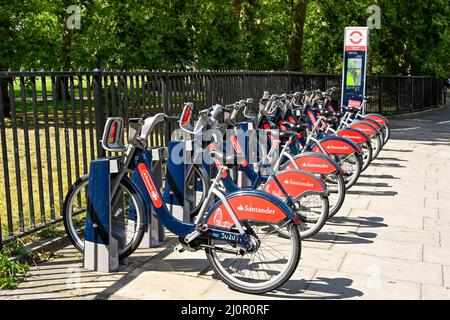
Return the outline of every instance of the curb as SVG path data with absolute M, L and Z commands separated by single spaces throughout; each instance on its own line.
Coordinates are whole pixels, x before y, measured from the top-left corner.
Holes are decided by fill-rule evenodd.
M 450 105 L 446 104 L 435 108 L 419 111 L 408 113 L 404 113 L 396 115 L 389 116 L 386 118 L 394 120 L 405 117 L 419 115 L 424 115 L 433 113 L 441 111 Z
M 33 253 L 41 251 L 46 251 L 55 252 L 70 244 L 70 242 L 69 238 L 65 235 L 64 236 L 58 237 L 54 239 L 47 239 L 39 241 L 35 243 L 30 244 L 24 247 L 30 252 L 34 252 Z M 11 260 L 21 262 L 23 263 L 27 261 L 21 256 L 17 255 L 12 257 L 11 256 Z

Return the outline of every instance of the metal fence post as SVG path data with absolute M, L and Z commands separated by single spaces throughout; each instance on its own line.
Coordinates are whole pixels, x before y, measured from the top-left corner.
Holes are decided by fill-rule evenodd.
M 410 87 L 411 93 L 411 97 L 410 112 L 412 113 L 414 109 L 414 77 L 411 77 L 411 83 Z
M 244 92 L 245 88 L 244 83 L 244 75 L 242 72 L 239 77 L 240 85 L 240 92 L 241 98 L 240 96 L 241 100 L 244 96 Z
M 399 111 L 400 109 L 400 104 L 401 100 L 400 102 L 401 97 L 400 86 L 400 77 L 398 77 L 397 80 L 397 98 L 396 111 Z
M 440 84 L 439 89 L 441 91 L 443 91 L 443 95 L 441 94 L 439 94 L 441 100 L 440 103 L 445 105 L 447 102 L 447 97 L 446 99 L 447 92 L 448 91 L 443 89 L 444 85 L 443 87 L 443 81 L 445 80 L 442 80 Z M 443 102 L 442 100 L 443 98 Z
M 378 113 L 381 114 L 382 112 L 382 76 L 378 76 Z
M 102 74 L 95 69 L 96 73 L 93 77 L 94 102 L 96 131 L 97 141 L 97 154 L 98 158 L 105 157 L 106 154 L 104 149 L 102 148 L 101 139 L 105 122 L 103 97 L 102 90 Z
M 212 80 L 212 72 L 208 72 L 208 73 L 206 76 L 206 97 L 207 99 L 206 104 L 207 106 L 205 107 L 209 107 L 212 106 L 213 96 L 212 88 L 211 84 Z
M 162 88 L 163 102 L 163 113 L 165 114 L 169 114 L 169 96 L 168 81 L 169 83 L 168 74 L 164 73 L 161 79 Z M 171 123 L 165 121 L 163 125 L 164 126 L 165 136 L 165 140 L 166 138 L 165 144 L 167 145 L 170 140 L 171 132 Z
M 288 93 L 292 92 L 291 91 L 290 80 L 290 74 L 288 70 L 286 77 L 286 88 L 285 92 Z
M 424 89 L 425 81 L 423 80 L 425 80 L 422 76 L 421 94 L 422 95 L 421 102 L 422 104 L 421 109 L 424 109 L 425 105 L 425 96 Z
M 1 89 L 0 92 L 0 129 L 2 152 L 2 156 L 4 180 L 5 199 L 1 199 L 6 201 L 6 214 L 8 218 L 8 229 L 11 235 L 12 233 L 12 211 L 10 189 L 8 161 L 7 142 L 5 127 L 5 107 L 3 103 L 3 94 Z M 2 233 L 1 212 L 0 214 L 0 251 L 4 250 L 3 249 Z M 8 97 L 6 95 L 5 99 Z M 5 93 L 8 94 L 8 92 Z

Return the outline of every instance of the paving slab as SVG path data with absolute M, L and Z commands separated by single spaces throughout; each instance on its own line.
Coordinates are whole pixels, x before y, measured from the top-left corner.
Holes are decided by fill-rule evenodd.
M 423 284 L 422 286 L 421 295 L 421 299 L 426 300 L 450 300 L 450 287 L 448 286 L 440 286 L 427 284 Z
M 378 257 L 362 254 L 352 253 L 348 253 L 339 271 L 366 275 L 372 272 L 379 272 L 380 276 L 389 279 L 400 280 L 431 284 L 442 285 L 443 281 L 442 267 L 440 264 L 428 263 L 410 260 L 395 258 Z
M 168 240 L 159 247 L 150 249 L 138 249 L 121 268 L 120 272 L 107 274 L 89 271 L 83 268 L 80 256 L 72 247 L 64 248 L 60 257 L 31 268 L 30 275 L 20 283 L 18 289 L 0 291 L 0 299 L 234 299 L 298 299 L 303 300 L 334 299 L 450 299 L 450 149 L 450 125 L 439 125 L 434 122 L 450 118 L 450 108 L 445 108 L 438 115 L 420 116 L 433 122 L 406 121 L 401 117 L 390 122 L 394 130 L 391 140 L 360 178 L 357 184 L 348 191 L 344 205 L 336 216 L 328 221 L 319 234 L 302 242 L 302 257 L 298 268 L 291 279 L 275 291 L 257 296 L 240 293 L 232 290 L 219 280 L 208 266 L 204 252 L 185 252 L 181 254 L 173 251 L 178 239 L 168 233 Z M 417 129 L 402 131 L 406 127 L 418 127 Z
M 375 269 L 372 274 L 365 275 L 319 270 L 315 276 L 315 280 L 310 283 L 305 293 L 320 299 L 369 299 L 373 300 L 402 299 L 420 299 L 420 284 L 412 282 L 381 278 Z

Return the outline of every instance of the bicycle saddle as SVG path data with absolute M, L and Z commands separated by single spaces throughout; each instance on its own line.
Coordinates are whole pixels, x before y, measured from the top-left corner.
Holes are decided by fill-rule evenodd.
M 324 118 L 323 121 L 327 123 L 331 123 L 336 122 L 337 118 L 335 116 L 331 116 L 331 117 Z
M 283 143 L 287 142 L 291 137 L 296 135 L 297 133 L 293 131 L 282 131 L 284 132 L 280 132 L 279 137 L 280 141 Z
M 289 129 L 298 132 L 302 132 L 307 126 L 303 124 L 297 124 L 286 121 L 285 121 L 281 124 L 283 125 Z
M 321 109 L 320 114 L 325 117 L 330 117 L 335 115 L 335 112 L 331 110 L 322 110 Z
M 235 153 L 229 154 L 225 154 L 225 156 L 222 152 L 215 150 L 211 150 L 210 153 L 211 157 L 218 159 L 220 163 L 228 168 L 233 168 L 237 165 L 238 165 L 242 164 L 245 160 L 242 155 L 239 155 Z

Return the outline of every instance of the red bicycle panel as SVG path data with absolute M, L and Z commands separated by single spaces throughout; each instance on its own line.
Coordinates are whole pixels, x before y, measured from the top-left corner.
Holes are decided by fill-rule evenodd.
M 338 154 L 351 154 L 355 152 L 356 150 L 350 145 L 344 141 L 338 140 L 328 140 L 324 141 L 321 141 L 320 143 L 327 153 L 331 155 Z M 312 152 L 320 152 L 322 153 L 321 149 L 316 145 L 312 148 Z
M 301 170 L 313 173 L 326 174 L 332 173 L 337 170 L 329 161 L 320 157 L 310 156 L 304 156 L 300 155 L 294 158 L 295 162 Z M 286 169 L 297 169 L 291 161 L 287 166 Z
M 362 122 L 357 122 L 359 123 L 354 123 L 349 126 L 349 127 L 360 131 L 370 136 L 377 134 L 377 131 L 369 124 Z
M 363 119 L 366 118 L 374 120 L 381 125 L 387 125 L 387 120 L 381 116 L 373 114 L 369 114 L 371 115 L 364 116 Z
M 343 129 L 336 133 L 340 137 L 346 138 L 358 144 L 361 144 L 367 141 L 366 137 L 362 134 L 354 130 Z
M 138 166 L 138 170 L 143 181 L 149 194 L 155 208 L 161 208 L 161 207 L 163 203 L 161 198 L 154 183 L 151 178 L 150 174 L 147 167 L 144 163 L 140 163 Z
M 360 119 L 356 122 L 359 122 L 366 123 L 373 126 L 378 129 L 381 129 L 381 125 L 377 122 L 373 120 L 367 119 Z
M 246 220 L 251 220 L 272 223 L 276 224 L 281 222 L 287 218 L 283 211 L 270 201 L 260 196 L 246 195 L 242 196 L 236 196 L 227 200 L 239 221 Z M 207 222 L 208 225 L 226 228 L 230 228 L 235 224 L 223 203 L 218 206 L 210 216 Z
M 277 180 L 281 184 L 284 189 L 291 197 L 295 198 L 307 191 L 312 191 L 323 192 L 324 189 L 317 179 L 310 175 L 297 170 L 290 170 L 288 171 L 284 171 L 276 175 Z M 269 193 L 281 199 L 286 199 L 284 194 L 277 183 L 273 178 L 269 178 L 269 179 L 265 186 L 264 191 Z

